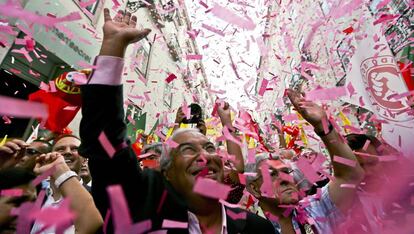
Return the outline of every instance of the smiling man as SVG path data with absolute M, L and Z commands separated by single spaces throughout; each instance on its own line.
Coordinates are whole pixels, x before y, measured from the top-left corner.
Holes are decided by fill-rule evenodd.
M 293 172 L 290 168 L 287 162 L 278 158 L 257 157 L 255 165 L 246 169 L 250 172 L 257 173 L 257 176 L 249 179 L 247 186 L 248 190 L 259 200 L 259 206 L 265 211 L 277 217 L 279 222 L 274 224 L 275 229 L 283 233 L 336 233 L 339 228 L 339 224 L 345 222 L 345 217 L 347 213 L 354 204 L 356 196 L 356 189 L 364 177 L 364 172 L 352 150 L 341 138 L 339 134 L 329 121 L 327 114 L 323 108 L 312 101 L 308 101 L 299 93 L 292 90 L 287 90 L 287 94 L 291 102 L 295 108 L 314 128 L 315 133 L 319 136 L 325 145 L 329 153 L 333 170 L 333 176 L 329 183 L 322 188 L 320 195 L 308 196 L 303 196 L 296 185 L 300 181 L 294 181 L 293 177 L 289 174 Z M 274 194 L 266 194 L 264 190 L 267 182 L 268 190 L 272 190 Z M 312 173 L 313 167 L 309 163 L 308 167 L 302 167 Z M 327 126 L 323 127 L 325 120 Z M 345 161 L 349 163 L 339 163 Z
M 193 188 L 197 177 L 203 174 L 208 178 L 221 182 L 223 178 L 223 166 L 214 146 L 204 135 L 197 131 L 185 130 L 174 132 L 172 140 L 179 145 L 171 149 L 165 145 L 164 154 L 160 163 L 162 172 L 154 170 L 141 170 L 137 165 L 137 159 L 129 143 L 126 139 L 126 128 L 123 105 L 122 77 L 124 53 L 128 44 L 138 41 L 149 34 L 149 29 L 139 30 L 135 29 L 137 18 L 129 13 L 124 14 L 121 10 L 113 21 L 107 8 L 104 12 L 105 23 L 103 28 L 104 38 L 100 53 L 96 60 L 97 68 L 90 79 L 88 84 L 82 87 L 82 120 L 80 128 L 80 134 L 82 141 L 80 153 L 89 159 L 89 166 L 93 181 L 92 193 L 98 208 L 103 217 L 107 217 L 110 206 L 106 187 L 118 184 L 122 187 L 133 222 L 144 221 L 150 221 L 150 230 L 166 230 L 171 233 L 275 233 L 270 222 L 254 214 L 235 208 L 225 207 L 219 203 L 218 199 L 212 199 L 194 192 Z M 122 217 L 123 221 L 126 213 L 120 213 L 112 206 L 111 215 L 114 219 L 114 228 L 119 232 L 124 234 L 129 227 L 125 222 L 121 225 L 116 217 Z M 105 150 L 103 146 L 108 144 L 99 141 L 103 133 L 117 152 L 113 153 Z M 107 226 L 112 229 L 111 222 Z M 111 201 L 118 199 L 113 197 Z

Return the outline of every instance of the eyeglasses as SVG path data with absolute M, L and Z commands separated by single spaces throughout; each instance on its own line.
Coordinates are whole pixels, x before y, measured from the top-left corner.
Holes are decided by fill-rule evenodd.
M 31 156 L 36 156 L 41 154 L 43 153 L 35 149 L 31 148 L 26 148 L 26 155 Z
M 178 153 L 183 156 L 191 157 L 199 155 L 202 150 L 204 150 L 209 154 L 215 154 L 216 152 L 216 148 L 213 143 L 209 142 L 208 142 L 200 147 L 200 145 L 189 143 L 185 143 L 178 146 Z

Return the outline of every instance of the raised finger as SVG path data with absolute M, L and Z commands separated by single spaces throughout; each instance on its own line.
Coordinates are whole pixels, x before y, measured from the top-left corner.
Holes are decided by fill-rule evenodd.
M 132 28 L 135 28 L 137 24 L 137 18 L 134 14 L 134 16 L 132 16 L 129 24 Z
M 110 21 L 112 21 L 112 19 L 110 15 L 110 12 L 108 8 L 104 8 L 104 20 L 105 22 Z
M 21 150 L 21 147 L 17 144 L 11 141 L 8 142 L 4 145 L 6 146 L 12 150 L 14 152 Z
M 120 9 L 114 18 L 114 21 L 117 22 L 122 22 L 123 16 L 123 11 L 121 10 Z
M 122 22 L 128 24 L 130 23 L 131 13 L 130 12 L 126 12 L 123 17 L 123 18 Z

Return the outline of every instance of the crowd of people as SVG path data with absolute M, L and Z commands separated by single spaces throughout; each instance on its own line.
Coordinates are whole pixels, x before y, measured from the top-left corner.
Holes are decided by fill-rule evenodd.
M 207 233 L 409 233 L 413 231 L 413 210 L 414 172 L 410 171 L 411 161 L 387 144 L 373 136 L 362 134 L 349 134 L 343 137 L 322 106 L 307 100 L 301 93 L 288 89 L 286 95 L 297 112 L 311 125 L 326 151 L 302 150 L 298 152 L 281 143 L 280 148 L 269 150 L 267 145 L 244 152 L 239 141 L 239 130 L 233 122 L 229 104 L 223 101 L 216 102 L 217 114 L 223 128 L 224 144 L 218 144 L 206 136 L 206 124 L 203 119 L 202 108 L 195 104 L 189 106 L 190 111 L 178 108 L 172 135 L 164 141 L 145 145 L 137 156 L 126 133 L 122 84 L 123 59 L 127 46 L 142 39 L 150 33 L 149 29 L 136 30 L 137 18 L 121 11 L 112 20 L 108 9 L 104 9 L 104 37 L 100 53 L 95 62 L 96 67 L 87 84 L 82 85 L 82 121 L 80 125 L 80 137 L 68 134 L 58 136 L 51 142 L 40 139 L 35 140 L 29 144 L 19 139 L 12 139 L 0 147 L 0 233 Z M 181 123 L 191 123 L 193 128 L 181 128 Z

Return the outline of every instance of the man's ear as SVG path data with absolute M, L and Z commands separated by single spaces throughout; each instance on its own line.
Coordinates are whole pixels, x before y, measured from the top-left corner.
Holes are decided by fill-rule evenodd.
M 167 181 L 171 181 L 171 178 L 174 178 L 174 170 L 170 170 L 173 168 L 171 167 L 166 170 L 162 171 L 164 178 L 166 178 Z
M 254 197 L 258 199 L 259 198 L 261 197 L 261 193 L 260 189 L 257 185 L 257 184 L 253 182 L 254 183 L 249 183 L 249 185 L 247 187 L 248 192 L 250 192 Z

